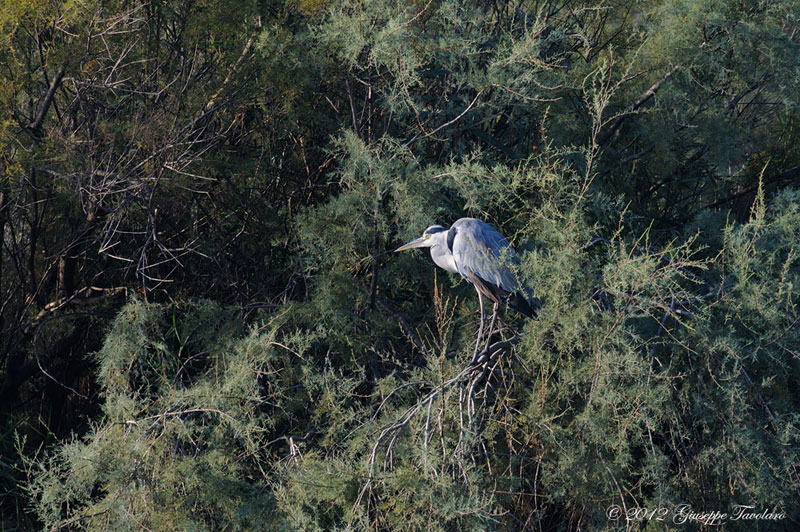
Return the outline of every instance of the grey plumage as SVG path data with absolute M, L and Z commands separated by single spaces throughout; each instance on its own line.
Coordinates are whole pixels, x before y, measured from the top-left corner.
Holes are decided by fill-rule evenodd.
M 506 299 L 511 307 L 529 317 L 535 316 L 539 306 L 538 301 L 529 299 L 528 291 L 519 283 L 512 270 L 520 261 L 505 237 L 487 223 L 474 218 L 460 218 L 448 229 L 438 225 L 431 226 L 424 231 L 422 237 L 400 247 L 395 251 L 402 251 L 418 247 L 429 247 L 432 258 L 436 264 L 446 270 L 459 274 L 474 285 L 479 294 L 480 303 L 482 308 L 482 295 L 497 304 Z

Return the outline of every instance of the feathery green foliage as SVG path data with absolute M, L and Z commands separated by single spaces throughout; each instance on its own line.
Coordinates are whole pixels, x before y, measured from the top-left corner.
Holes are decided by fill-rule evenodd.
M 779 520 L 725 521 L 726 529 L 793 529 L 800 519 L 800 418 L 798 310 L 800 235 L 798 73 L 800 9 L 793 0 L 754 2 L 680 0 L 564 1 L 362 0 L 6 2 L 0 8 L 0 236 L 0 420 L 0 528 L 60 530 L 595 530 L 621 528 L 628 511 L 635 529 L 712 529 L 716 524 L 673 521 L 677 508 L 734 513 L 737 504 L 786 515 Z M 422 253 L 388 253 L 433 223 L 446 225 L 465 215 L 482 218 L 506 235 L 522 258 L 516 273 L 544 304 L 535 321 L 502 309 L 496 349 L 481 373 L 465 368 L 475 344 L 477 302 L 471 285 L 434 268 Z
M 446 389 L 400 431 L 388 455 L 379 434 L 416 402 L 459 372 L 468 356 L 473 324 L 465 308 L 469 293 L 458 299 L 427 269 L 418 276 L 431 282 L 432 308 L 420 318 L 419 341 L 426 358 L 400 356 L 403 340 L 386 322 L 401 315 L 381 305 L 345 325 L 324 318 L 341 311 L 341 300 L 329 298 L 325 281 L 313 286 L 310 307 L 290 305 L 247 334 L 229 312 L 207 302 L 178 307 L 131 303 L 117 318 L 98 356 L 100 385 L 104 390 L 104 416 L 87 436 L 62 448 L 43 464 L 33 491 L 47 526 L 140 528 L 267 529 L 514 529 L 523 521 L 551 523 L 574 518 L 593 528 L 606 524 L 606 508 L 613 503 L 644 507 L 733 508 L 737 503 L 779 509 L 793 518 L 798 457 L 797 372 L 795 313 L 800 268 L 795 253 L 800 215 L 800 195 L 790 191 L 754 211 L 748 223 L 721 225 L 718 235 L 693 232 L 655 251 L 647 238 L 621 229 L 612 240 L 581 249 L 589 228 L 580 222 L 537 232 L 540 248 L 525 260 L 522 273 L 539 292 L 549 311 L 524 324 L 524 341 L 503 357 L 477 396 L 483 422 L 479 433 L 465 431 L 458 386 Z M 352 305 L 366 304 L 368 287 L 354 283 Z M 382 290 L 400 290 L 409 279 L 388 275 Z M 353 223 L 360 213 L 335 210 Z M 333 279 L 337 276 L 325 263 L 316 266 Z M 346 262 L 346 254 L 333 253 L 328 260 Z M 369 240 L 353 246 L 366 254 Z M 335 199 L 327 208 L 347 205 Z

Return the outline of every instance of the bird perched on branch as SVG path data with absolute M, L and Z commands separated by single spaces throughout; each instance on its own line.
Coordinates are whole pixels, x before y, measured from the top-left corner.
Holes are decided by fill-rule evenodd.
M 448 230 L 438 224 L 428 227 L 419 238 L 397 248 L 395 252 L 418 248 L 428 247 L 435 264 L 448 271 L 459 274 L 465 279 L 472 283 L 478 293 L 480 312 L 480 324 L 476 346 L 475 355 L 471 364 L 475 362 L 484 328 L 484 296 L 494 303 L 489 335 L 491 336 L 499 305 L 502 301 L 507 301 L 510 307 L 530 318 L 534 318 L 541 306 L 537 299 L 528 299 L 528 292 L 520 283 L 510 268 L 519 263 L 517 255 L 506 239 L 489 224 L 474 218 L 460 218 Z

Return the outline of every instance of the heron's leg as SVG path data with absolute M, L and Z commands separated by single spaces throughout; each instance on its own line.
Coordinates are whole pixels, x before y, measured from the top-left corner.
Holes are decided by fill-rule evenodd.
M 478 293 L 479 302 L 480 318 L 480 323 L 474 352 L 470 366 L 475 364 L 477 358 L 482 337 L 483 333 L 484 325 L 484 308 L 483 297 L 481 291 L 476 288 L 476 290 Z
M 493 306 L 493 312 L 488 332 L 486 336 L 486 348 L 488 349 L 491 340 L 491 336 L 494 331 L 494 327 L 497 316 L 499 306 L 496 301 Z

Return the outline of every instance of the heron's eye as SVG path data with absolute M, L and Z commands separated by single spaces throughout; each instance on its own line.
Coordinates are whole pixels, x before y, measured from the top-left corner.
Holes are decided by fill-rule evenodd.
M 425 234 L 422 236 L 426 239 L 430 238 L 431 235 L 426 233 L 427 234 Z

